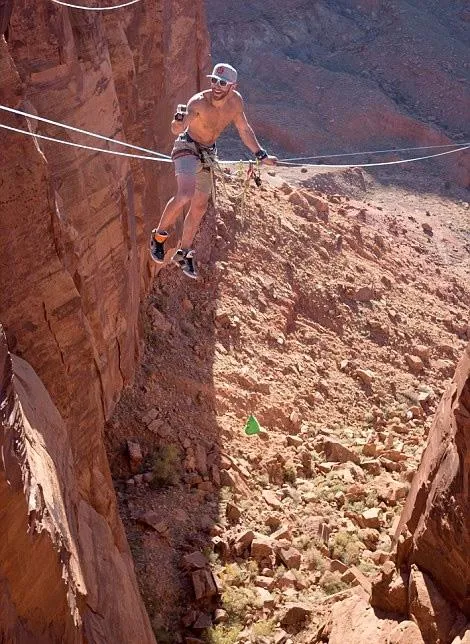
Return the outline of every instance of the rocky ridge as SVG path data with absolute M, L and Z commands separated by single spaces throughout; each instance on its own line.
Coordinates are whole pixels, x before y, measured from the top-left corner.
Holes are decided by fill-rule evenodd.
M 245 98 L 249 116 L 266 145 L 285 156 L 316 155 L 439 144 L 470 140 L 468 117 L 470 109 L 470 45 L 468 25 L 469 13 L 464 2 L 445 3 L 435 0 L 423 3 L 418 0 L 370 0 L 358 2 L 347 0 L 289 0 L 283 3 L 281 12 L 275 0 L 245 3 L 229 0 L 223 4 L 215 0 L 207 0 L 207 19 L 212 41 L 212 57 L 234 64 L 240 71 L 240 90 Z M 441 184 L 450 179 L 468 187 L 470 183 L 470 163 L 468 155 L 454 155 L 444 161 L 426 162 L 427 168 L 436 170 L 435 181 Z M 245 153 L 235 135 L 227 139 L 223 149 L 229 159 Z M 365 155 L 352 158 L 357 163 L 406 158 L 406 154 L 377 156 Z M 346 163 L 352 159 L 330 159 L 325 156 L 323 162 Z

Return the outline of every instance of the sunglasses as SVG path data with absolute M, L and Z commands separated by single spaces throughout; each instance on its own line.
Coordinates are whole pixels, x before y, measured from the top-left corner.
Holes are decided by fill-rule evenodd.
M 214 77 L 211 77 L 211 83 L 213 86 L 220 85 L 220 87 L 224 87 L 224 89 L 227 85 L 232 84 L 227 81 L 226 80 Z

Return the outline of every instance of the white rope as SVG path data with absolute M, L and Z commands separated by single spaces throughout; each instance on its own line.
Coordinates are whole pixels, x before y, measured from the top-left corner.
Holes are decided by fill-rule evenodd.
M 303 167 L 334 168 L 351 168 L 374 167 L 381 166 L 396 165 L 418 161 L 429 159 L 464 151 L 470 149 L 470 145 L 466 145 L 468 146 L 448 151 L 420 157 L 416 157 L 409 159 L 375 163 L 359 164 L 305 164 L 283 161 L 279 163 L 279 165 L 294 166 L 298 167 L 303 166 Z
M 110 150 L 76 143 L 8 126 L 0 123 L 0 127 L 15 132 L 74 147 L 131 158 L 152 160 L 171 163 L 171 157 L 149 149 L 133 145 L 101 135 L 19 110 L 2 105 L 0 105 L 1 110 L 30 118 L 56 126 L 100 139 L 118 145 L 144 152 L 146 155 L 138 155 Z M 291 166 L 301 166 L 325 168 L 354 168 L 396 165 L 434 158 L 470 149 L 470 144 L 454 144 L 460 147 L 449 151 L 409 159 L 375 163 L 357 164 L 306 164 L 288 161 L 280 159 L 280 165 Z M 218 163 L 227 165 L 236 164 L 246 164 L 250 161 L 222 160 Z
M 90 7 L 78 5 L 73 4 L 65 2 L 61 0 L 50 0 L 56 4 L 72 8 L 77 9 L 92 11 L 106 11 L 118 9 L 126 7 L 137 3 L 142 0 L 132 0 L 128 2 L 118 5 L 107 7 Z
M 83 134 L 103 140 L 122 146 L 166 159 L 170 159 L 169 156 L 152 150 L 130 144 L 98 134 L 69 125 L 32 114 L 13 108 L 2 105 L 0 105 L 0 110 L 1 110 L 19 115 L 56 126 Z
M 63 144 L 66 145 L 83 149 L 121 156 L 130 158 L 141 159 L 145 159 L 153 161 L 171 163 L 171 158 L 161 158 L 153 156 L 136 155 L 129 153 L 114 151 L 76 143 L 55 138 L 18 128 L 16 128 L 0 123 L 0 128 L 42 139 Z M 112 142 L 117 143 L 117 140 Z
M 279 160 L 285 162 L 299 161 L 306 160 L 324 158 L 329 158 L 353 156 L 359 155 L 388 153 L 412 151 L 428 149 L 432 149 L 456 147 L 465 147 L 470 145 L 470 141 L 465 143 L 456 143 L 441 145 L 433 145 L 417 147 L 401 148 L 388 149 L 382 150 L 364 151 L 348 153 L 332 154 L 325 154 L 313 156 L 303 157 L 285 158 Z

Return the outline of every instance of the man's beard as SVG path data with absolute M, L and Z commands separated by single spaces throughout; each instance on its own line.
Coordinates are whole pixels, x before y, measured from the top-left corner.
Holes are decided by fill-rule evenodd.
M 214 94 L 214 90 L 212 90 L 212 99 L 215 101 L 219 101 L 225 99 L 228 94 L 228 92 L 225 92 L 219 95 Z

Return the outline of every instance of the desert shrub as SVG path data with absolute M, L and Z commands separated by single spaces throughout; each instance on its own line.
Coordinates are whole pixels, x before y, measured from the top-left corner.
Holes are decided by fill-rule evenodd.
M 240 620 L 244 620 L 246 613 L 249 608 L 261 608 L 261 601 L 255 591 L 247 587 L 229 587 L 223 592 L 222 599 L 224 609 L 227 611 L 229 622 L 237 624 Z
M 303 559 L 309 570 L 314 571 L 319 571 L 321 572 L 325 570 L 326 564 L 324 558 L 320 552 L 317 548 L 313 546 L 307 552 L 304 556 Z
M 157 487 L 163 487 L 176 484 L 179 481 L 181 456 L 178 447 L 174 444 L 159 446 L 154 452 L 149 455 L 149 465 L 154 477 L 152 482 L 152 486 Z
M 247 570 L 243 568 L 237 563 L 230 563 L 223 568 L 220 572 L 220 577 L 222 581 L 225 586 L 240 586 L 244 584 L 249 578 L 249 574 Z
M 207 630 L 205 637 L 205 641 L 208 644 L 235 644 L 241 631 L 243 630 L 243 626 L 240 623 L 239 625 L 231 626 L 217 625 Z
M 253 625 L 251 630 L 253 635 L 258 636 L 272 636 L 276 627 L 276 622 L 273 618 L 269 620 L 262 620 Z
M 292 461 L 287 461 L 283 466 L 283 477 L 284 481 L 292 484 L 295 483 L 297 477 L 297 473 L 295 465 Z
M 332 558 L 341 560 L 345 564 L 349 565 L 357 563 L 360 559 L 360 556 L 364 546 L 360 541 L 357 534 L 344 531 L 340 531 L 333 536 L 330 543 L 330 550 Z
M 331 595 L 335 593 L 345 589 L 348 587 L 346 583 L 342 581 L 339 573 L 335 571 L 335 572 L 326 571 L 320 580 L 320 585 L 327 595 Z

